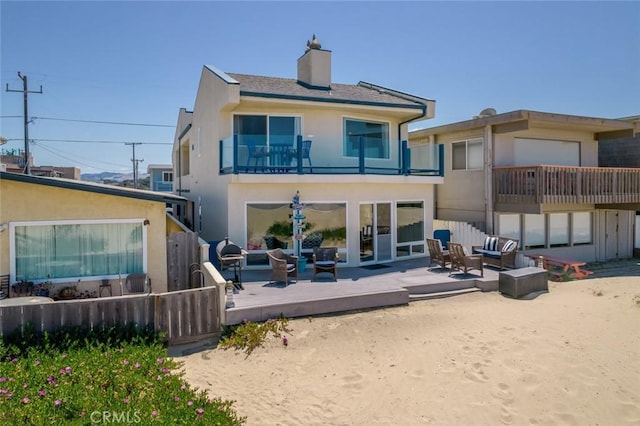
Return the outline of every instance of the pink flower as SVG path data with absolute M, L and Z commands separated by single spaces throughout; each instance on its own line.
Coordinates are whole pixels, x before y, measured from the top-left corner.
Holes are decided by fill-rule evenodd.
M 28 404 L 30 402 L 29 398 L 25 397 L 22 400 L 22 401 L 24 404 Z
M 184 384 L 182 384 L 181 389 L 181 390 L 185 390 L 186 389 L 186 385 Z
M 126 404 L 129 404 L 129 398 L 126 398 L 122 401 Z
M 193 402 L 192 401 L 188 401 L 187 405 L 190 406 L 194 405 L 193 404 Z
M 41 364 L 41 361 L 40 360 L 36 360 L 35 363 L 36 366 Z
M 68 365 L 65 369 L 66 373 L 70 373 L 72 370 L 73 369 L 69 366 Z
M 126 367 L 127 366 L 130 364 L 128 360 L 124 360 L 123 363 Z
M 156 360 L 158 364 L 161 364 L 165 361 L 161 358 L 159 358 Z
M 153 411 L 152 411 L 151 415 L 152 417 L 156 417 L 158 414 L 159 413 L 155 410 Z
M 162 380 L 162 376 L 158 375 L 157 378 L 158 381 L 161 381 Z
M 13 363 L 15 363 L 19 360 L 17 358 L 13 358 L 11 361 Z
M 141 365 L 139 363 L 135 363 L 134 368 L 138 369 L 138 367 L 139 369 Z
M 197 408 L 196 411 L 199 415 L 202 415 L 204 413 L 204 409 L 202 408 Z
M 288 338 L 285 336 L 283 336 L 282 341 L 283 341 L 283 345 L 286 346 L 288 345 Z
M 174 401 L 176 402 L 180 401 L 180 399 L 177 395 L 175 398 L 174 396 Z
M 22 387 L 24 388 L 22 389 L 26 389 L 28 387 L 27 383 L 23 383 Z
M 0 382 L 5 382 L 6 380 L 6 378 L 4 377 L 0 377 Z
M 62 401 L 60 400 L 55 400 L 54 403 L 55 406 L 58 406 L 62 404 Z
M 44 390 L 39 390 L 38 392 L 40 396 L 44 396 L 46 395 L 46 391 Z

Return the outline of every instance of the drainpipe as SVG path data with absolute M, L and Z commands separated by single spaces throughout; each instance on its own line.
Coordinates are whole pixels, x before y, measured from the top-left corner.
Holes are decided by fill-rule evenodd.
M 490 235 L 494 235 L 494 210 L 493 206 L 495 201 L 493 197 L 494 185 L 493 186 L 494 145 L 493 134 L 491 125 L 486 125 L 484 131 L 484 150 L 485 156 L 484 160 L 485 178 L 485 230 Z
M 427 105 L 422 104 L 422 113 L 419 115 L 411 118 L 398 124 L 398 139 L 401 152 L 402 156 L 399 156 L 399 168 L 402 169 L 402 160 L 404 157 L 404 152 L 402 152 L 402 142 L 401 129 L 402 125 L 403 125 L 418 119 L 423 118 L 427 115 Z M 408 164 L 407 167 L 409 166 Z

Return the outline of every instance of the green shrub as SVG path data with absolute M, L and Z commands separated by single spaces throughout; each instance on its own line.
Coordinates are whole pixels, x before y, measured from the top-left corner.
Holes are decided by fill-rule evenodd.
M 154 334 L 151 327 L 118 326 L 93 331 L 80 327 L 67 327 L 54 333 L 40 335 L 28 326 L 23 336 L 15 334 L 0 340 L 0 424 L 90 424 L 95 423 L 186 424 L 199 423 L 206 424 L 239 425 L 246 421 L 234 412 L 231 401 L 208 397 L 206 393 L 190 386 L 184 379 L 183 363 L 167 357 L 167 349 L 162 342 L 162 336 Z
M 246 321 L 242 324 L 226 328 L 223 336 L 218 345 L 220 347 L 224 349 L 233 348 L 237 350 L 243 350 L 248 357 L 257 347 L 262 347 L 269 334 L 274 337 L 283 339 L 283 343 L 287 345 L 288 340 L 282 333 L 290 333 L 288 326 L 288 319 L 282 317 L 277 319 L 270 319 L 265 322 L 261 323 Z

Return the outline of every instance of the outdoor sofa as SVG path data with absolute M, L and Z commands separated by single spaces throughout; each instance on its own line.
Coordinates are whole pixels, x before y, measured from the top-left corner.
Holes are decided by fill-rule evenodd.
M 503 270 L 507 267 L 515 268 L 515 261 L 519 240 L 505 237 L 495 236 L 486 236 L 483 246 L 473 246 L 471 251 L 475 254 L 482 254 L 483 263 L 499 267 Z

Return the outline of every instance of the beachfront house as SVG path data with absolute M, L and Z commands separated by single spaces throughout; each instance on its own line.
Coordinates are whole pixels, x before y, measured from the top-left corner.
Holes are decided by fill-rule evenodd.
M 147 168 L 147 172 L 149 175 L 149 188 L 153 191 L 173 193 L 173 166 L 170 164 L 149 164 Z
M 434 101 L 369 83 L 341 84 L 332 81 L 331 51 L 323 49 L 315 36 L 297 61 L 297 78 L 283 78 L 223 72 L 212 66 L 203 67 L 193 110 L 180 109 L 173 148 L 174 187 L 176 192 L 192 202 L 192 210 L 176 212 L 209 242 L 228 238 L 248 251 L 247 266 L 259 268 L 268 266 L 266 250 L 279 247 L 289 251 L 300 241 L 302 253 L 308 257 L 316 246 L 337 246 L 343 265 L 356 266 L 426 255 L 425 237 L 432 233 L 433 187 L 443 182 L 440 146 L 429 143 L 408 148 L 408 123 L 434 117 Z M 297 192 L 303 206 L 302 239 L 295 239 L 291 219 L 293 199 Z
M 184 232 L 183 228 L 166 213 L 166 203 L 185 204 L 187 200 L 174 194 L 160 193 L 59 178 L 40 177 L 0 171 L 0 276 L 8 278 L 3 281 L 12 285 L 23 281 L 37 284 L 50 282 L 52 294 L 64 287 L 73 286 L 77 292 L 96 295 L 121 295 L 127 275 L 134 273 L 146 273 L 154 293 L 168 292 L 167 239 L 172 232 Z M 109 292 L 97 293 L 101 285 L 108 287 Z
M 436 187 L 435 203 L 436 219 L 467 222 L 484 232 L 519 239 L 521 250 L 587 261 L 601 261 L 631 257 L 633 253 L 636 211 L 640 211 L 640 168 L 599 167 L 599 150 L 610 140 L 633 137 L 640 129 L 637 121 L 587 117 L 521 110 L 498 114 L 489 108 L 470 120 L 410 132 L 410 145 L 429 143 L 445 145 L 445 183 Z M 635 143 L 631 152 L 640 152 L 640 145 Z

